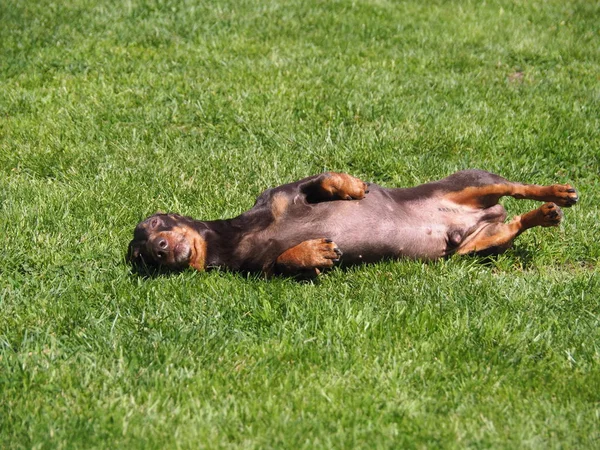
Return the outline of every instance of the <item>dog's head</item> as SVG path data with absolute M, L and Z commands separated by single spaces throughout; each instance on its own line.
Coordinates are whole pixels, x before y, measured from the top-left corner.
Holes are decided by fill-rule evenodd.
M 157 213 L 140 222 L 135 228 L 133 239 L 130 243 L 128 249 L 127 259 L 136 269 L 157 270 L 181 270 L 190 266 L 203 271 L 206 245 L 203 238 L 193 226 L 193 220 L 176 214 L 169 214 Z

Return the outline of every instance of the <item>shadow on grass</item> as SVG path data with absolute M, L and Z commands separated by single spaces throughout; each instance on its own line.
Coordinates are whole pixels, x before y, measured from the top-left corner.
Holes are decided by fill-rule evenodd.
M 242 279 L 267 282 L 273 279 L 283 279 L 292 280 L 301 283 L 305 283 L 314 284 L 319 282 L 321 277 L 313 272 L 304 272 L 295 275 L 283 274 L 273 274 L 269 275 L 261 273 L 248 271 L 236 271 L 225 268 L 210 268 L 205 272 L 215 272 L 229 275 Z M 125 263 L 130 266 L 131 276 L 147 280 L 153 279 L 166 278 L 180 274 L 189 270 L 194 271 L 188 267 L 179 269 L 172 269 L 161 266 L 150 265 L 143 263 L 137 264 Z
M 268 282 L 274 279 L 291 280 L 303 284 L 317 284 L 332 270 L 340 270 L 344 272 L 364 266 L 369 267 L 379 263 L 351 264 L 340 264 L 318 275 L 311 271 L 294 275 L 286 274 L 267 274 L 248 271 L 237 271 L 224 268 L 210 268 L 205 272 L 217 273 L 245 280 Z M 506 268 L 506 262 L 510 261 L 510 265 L 518 264 L 525 271 L 533 266 L 533 253 L 525 247 L 514 247 L 503 253 L 491 251 L 461 256 L 461 259 L 466 259 L 490 269 L 499 269 Z M 142 263 L 138 264 L 125 263 L 130 266 L 130 272 L 132 276 L 146 280 L 172 277 L 192 269 L 188 268 L 174 269 Z M 503 265 L 503 257 L 509 258 Z M 401 262 L 403 259 L 391 261 Z
M 130 272 L 133 277 L 137 277 L 143 279 L 165 278 L 168 277 L 173 276 L 187 270 L 187 268 L 183 268 L 178 270 L 169 269 L 165 267 L 146 264 L 143 260 L 139 262 L 135 263 L 125 260 L 125 264 L 127 264 L 130 268 Z
M 530 268 L 533 264 L 533 253 L 523 247 L 513 247 L 505 253 L 494 253 L 493 250 L 468 255 L 465 257 L 471 258 L 483 266 L 491 268 L 495 268 L 499 267 L 499 259 L 502 255 L 509 256 L 512 260 L 519 262 L 521 267 L 525 270 Z

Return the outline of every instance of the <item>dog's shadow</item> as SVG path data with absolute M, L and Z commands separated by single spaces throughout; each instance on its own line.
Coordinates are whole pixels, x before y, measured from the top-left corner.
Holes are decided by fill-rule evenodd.
M 508 258 L 512 265 L 518 264 L 522 270 L 527 270 L 533 266 L 533 253 L 525 247 L 513 247 L 503 254 L 493 253 L 486 254 L 482 253 L 467 255 L 460 257 L 470 259 L 476 263 L 491 269 L 498 269 L 503 267 L 503 259 Z M 184 268 L 175 270 L 163 267 L 144 264 L 132 264 L 129 262 L 124 262 L 130 266 L 130 273 L 132 277 L 136 277 L 145 280 L 167 278 L 181 274 L 190 268 Z M 296 281 L 300 283 L 318 283 L 321 277 L 317 275 L 310 276 L 305 273 L 295 275 L 287 275 L 283 274 L 273 275 L 267 275 L 246 271 L 241 272 L 229 270 L 225 268 L 214 268 L 209 271 L 239 275 L 242 278 L 248 278 L 265 281 L 275 278 L 287 279 Z M 336 267 L 337 270 L 348 271 L 349 268 L 355 268 L 361 264 L 343 264 Z
M 513 264 L 518 264 L 523 270 L 527 270 L 533 266 L 533 253 L 525 247 L 512 247 L 504 253 L 499 254 L 497 253 L 491 253 L 487 254 L 482 252 L 475 254 L 467 255 L 467 257 L 471 258 L 480 264 L 485 267 L 494 268 L 502 267 L 501 260 L 507 258 L 511 260 Z
M 148 265 L 143 263 L 135 264 L 125 261 L 125 262 L 129 267 L 131 276 L 145 280 L 160 278 L 165 278 L 169 277 L 174 276 L 185 271 L 188 268 L 184 268 L 179 270 L 168 269 L 164 267 L 158 266 Z

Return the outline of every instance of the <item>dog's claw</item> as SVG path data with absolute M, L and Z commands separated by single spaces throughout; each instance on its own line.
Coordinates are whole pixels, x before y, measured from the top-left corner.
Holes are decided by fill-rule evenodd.
M 566 207 L 570 207 L 574 205 L 578 202 L 579 198 L 576 189 L 569 185 L 555 185 L 555 193 L 556 199 L 553 199 L 554 202 L 561 206 Z

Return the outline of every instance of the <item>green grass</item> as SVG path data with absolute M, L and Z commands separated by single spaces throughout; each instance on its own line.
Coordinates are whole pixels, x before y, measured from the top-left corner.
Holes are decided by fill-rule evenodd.
M 600 191 L 600 8 L 592 1 L 282 1 L 188 1 L 66 2 L 4 0 L 0 5 L 0 214 L 0 448 L 464 448 L 597 448 L 600 444 L 600 245 L 598 238 Z M 438 178 L 462 168 L 484 168 L 515 180 L 536 183 L 571 182 L 582 196 L 558 229 L 535 229 L 522 236 L 514 249 L 491 261 L 459 257 L 433 263 L 402 261 L 331 271 L 315 283 L 263 279 L 224 272 L 188 273 L 150 279 L 133 277 L 123 259 L 135 223 L 159 209 L 209 219 L 232 216 L 246 210 L 263 189 L 325 170 L 343 171 L 388 186 L 408 186 Z M 532 208 L 534 202 L 504 202 L 514 215 Z

